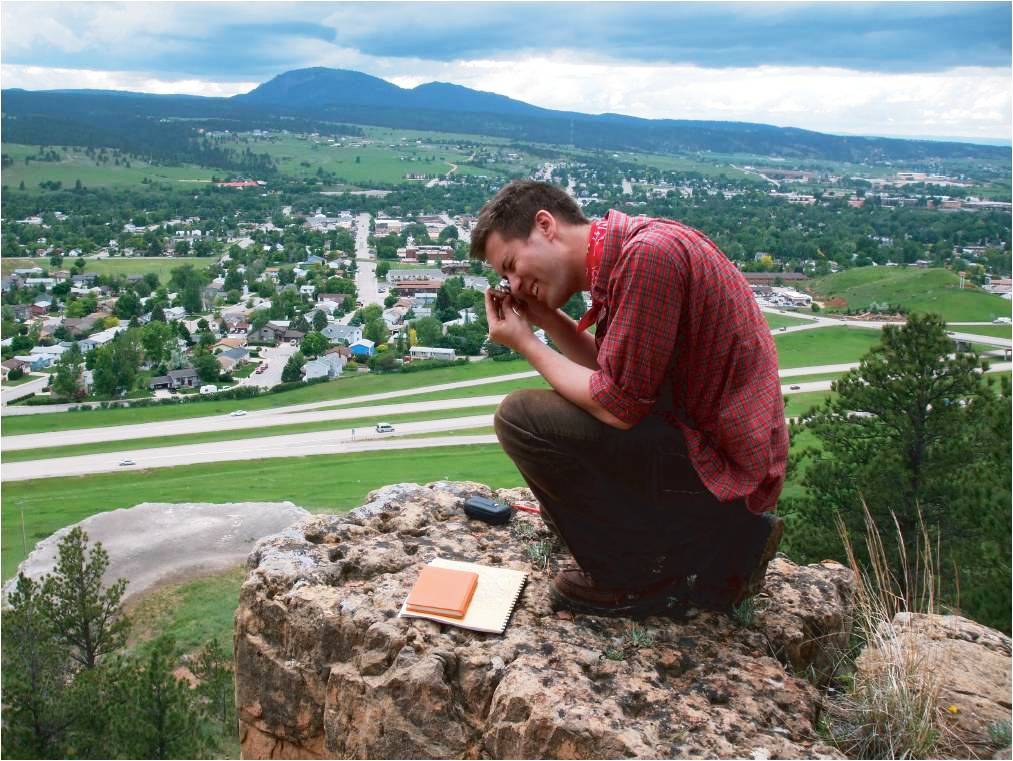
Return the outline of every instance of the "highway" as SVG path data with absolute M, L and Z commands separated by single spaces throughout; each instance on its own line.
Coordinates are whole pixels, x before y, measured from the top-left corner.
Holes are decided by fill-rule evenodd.
M 406 439 L 391 438 L 392 434 L 377 434 L 372 427 L 244 439 L 232 441 L 204 443 L 37 460 L 4 464 L 2 481 L 85 475 L 106 472 L 120 472 L 203 463 L 347 453 L 352 452 L 485 443 L 495 443 L 496 435 L 468 436 L 448 436 L 432 438 Z M 492 426 L 492 414 L 468 417 L 397 424 L 395 435 L 399 436 Z M 119 466 L 123 460 L 133 460 L 137 466 Z
M 117 452 L 54 458 L 4 464 L 1 480 L 8 481 L 165 467 L 202 463 L 396 449 L 495 443 L 495 436 L 441 436 L 412 439 L 398 438 L 404 436 L 491 426 L 491 413 L 454 418 L 396 423 L 396 436 L 376 433 L 373 426 L 258 437 L 228 441 L 123 450 Z M 390 416 L 409 412 L 497 405 L 504 395 L 490 395 L 480 397 L 357 407 L 347 409 L 280 414 L 280 410 L 263 411 L 236 418 L 227 415 L 161 423 L 88 429 L 11 437 L 3 441 L 6 450 L 107 441 L 128 441 L 132 439 L 213 430 L 243 430 L 290 423 L 371 417 L 378 421 Z M 787 395 L 829 390 L 833 381 L 826 380 L 804 382 L 794 376 L 844 371 L 854 365 L 829 365 L 794 369 L 781 391 Z M 993 365 L 995 371 L 1013 370 L 1013 362 Z M 120 466 L 122 460 L 133 460 L 137 465 Z

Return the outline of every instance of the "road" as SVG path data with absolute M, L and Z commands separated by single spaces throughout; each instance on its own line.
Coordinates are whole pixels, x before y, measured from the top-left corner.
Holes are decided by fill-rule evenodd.
M 293 354 L 298 351 L 298 346 L 294 346 L 288 343 L 283 343 L 276 347 L 261 347 L 261 361 L 267 363 L 267 367 L 264 372 L 260 374 L 254 373 L 238 382 L 240 386 L 258 386 L 262 388 L 270 388 L 281 383 L 282 372 L 289 358 Z
M 342 453 L 349 452 L 491 443 L 497 441 L 493 435 L 404 439 L 376 433 L 371 426 L 354 429 L 336 429 L 298 434 L 288 434 L 210 443 L 191 444 L 21 462 L 4 464 L 2 480 L 19 480 L 177 466 L 186 464 Z M 483 397 L 346 409 L 337 411 L 278 415 L 276 410 L 255 414 L 260 418 L 206 418 L 175 422 L 179 424 L 204 424 L 198 430 L 209 430 L 207 420 L 236 429 L 260 427 L 273 418 L 283 423 L 373 417 L 378 420 L 393 414 L 424 409 L 456 409 L 497 404 L 502 394 Z M 100 440 L 95 436 L 106 436 L 105 440 L 128 440 L 137 436 L 123 436 L 123 428 L 159 430 L 162 435 L 172 435 L 166 428 L 170 423 L 105 428 L 13 437 L 14 443 L 22 444 L 40 436 L 32 446 L 63 445 Z M 442 432 L 492 425 L 492 414 L 395 424 L 398 436 Z M 782 384 L 782 393 L 788 394 L 830 390 L 832 380 Z M 843 364 L 794 369 L 794 376 L 844 369 Z M 994 365 L 995 371 L 1013 370 L 1013 361 Z M 123 459 L 135 460 L 137 466 L 119 466 Z
M 269 410 L 250 412 L 240 418 L 227 414 L 217 416 L 125 426 L 116 426 L 4 437 L 2 447 L 5 452 L 43 447 L 76 445 L 108 441 L 126 441 L 143 438 L 166 437 L 214 431 L 239 431 L 297 424 L 367 418 L 379 420 L 396 415 L 498 405 L 505 395 L 495 395 L 433 401 L 355 407 L 349 409 L 308 411 L 281 415 Z
M 495 435 L 409 439 L 391 439 L 392 434 L 377 434 L 373 428 L 356 428 L 231 441 L 134 450 L 4 464 L 2 481 L 10 481 L 179 466 L 188 464 L 346 453 L 351 452 L 484 443 L 495 443 Z M 396 424 L 396 435 L 406 435 L 491 426 L 493 415 L 487 414 L 471 417 Z M 137 466 L 119 466 L 123 459 L 135 460 Z
M 15 386 L 4 386 L 0 393 L 0 404 L 6 405 L 11 401 L 22 398 L 31 394 L 40 392 L 44 390 L 49 380 L 49 375 L 43 375 Z
M 375 272 L 376 264 L 374 257 L 369 252 L 368 240 L 370 220 L 370 214 L 364 213 L 357 216 L 356 227 L 356 249 L 355 254 L 357 267 L 356 272 L 356 283 L 358 295 L 358 299 L 363 305 L 378 304 L 382 306 L 384 300 L 379 297 Z

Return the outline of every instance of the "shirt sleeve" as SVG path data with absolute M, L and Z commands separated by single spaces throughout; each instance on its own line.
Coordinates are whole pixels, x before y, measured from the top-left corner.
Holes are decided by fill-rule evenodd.
M 650 412 L 662 387 L 676 343 L 685 287 L 684 274 L 675 254 L 650 243 L 638 242 L 628 248 L 610 276 L 607 300 L 609 316 L 608 328 L 599 348 L 597 358 L 600 369 L 589 380 L 591 397 L 622 422 L 634 425 Z

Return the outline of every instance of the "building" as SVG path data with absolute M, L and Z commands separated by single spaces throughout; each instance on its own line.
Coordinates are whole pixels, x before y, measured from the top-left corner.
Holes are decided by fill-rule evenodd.
M 456 357 L 455 349 L 447 348 L 414 346 L 410 348 L 409 354 L 412 360 L 428 360 L 432 359 L 446 361 L 454 361 Z
M 374 342 L 368 339 L 363 338 L 349 345 L 349 348 L 356 359 L 372 357 L 375 352 L 375 346 Z
M 338 323 L 329 323 L 324 329 L 320 331 L 331 343 L 346 342 L 350 345 L 359 341 L 363 338 L 361 326 L 342 325 Z
M 303 365 L 302 370 L 305 380 L 311 380 L 317 378 L 325 377 L 332 379 L 341 375 L 346 361 L 339 353 L 327 353 L 314 360 L 308 362 Z
M 396 286 L 399 294 L 407 296 L 416 296 L 423 293 L 436 295 L 443 283 L 433 280 L 401 280 Z

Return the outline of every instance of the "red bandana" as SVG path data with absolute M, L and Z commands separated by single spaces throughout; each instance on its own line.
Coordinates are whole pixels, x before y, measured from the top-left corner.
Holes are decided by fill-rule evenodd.
M 601 219 L 592 222 L 588 239 L 588 248 L 586 262 L 586 272 L 588 287 L 593 292 L 593 287 L 599 272 L 604 251 L 604 247 L 607 229 L 607 219 Z M 578 333 L 584 332 L 589 326 L 595 322 L 602 308 L 603 303 L 592 300 L 592 306 L 582 317 L 577 325 Z

